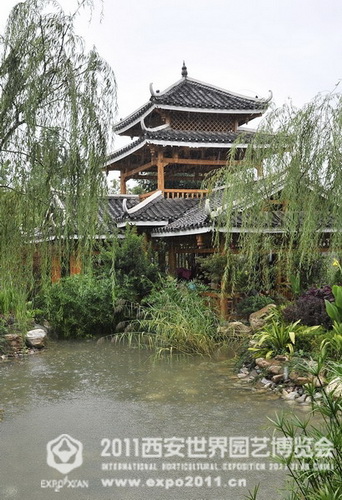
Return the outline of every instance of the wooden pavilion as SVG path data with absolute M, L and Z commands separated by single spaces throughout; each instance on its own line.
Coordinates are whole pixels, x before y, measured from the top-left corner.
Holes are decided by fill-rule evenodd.
M 121 136 L 128 136 L 135 139 L 128 146 L 114 152 L 109 158 L 106 165 L 107 171 L 115 170 L 120 172 L 120 194 L 126 194 L 126 183 L 129 179 L 148 180 L 154 182 L 157 190 L 162 191 L 164 198 L 176 198 L 201 197 L 206 193 L 199 188 L 193 189 L 182 189 L 182 183 L 200 185 L 206 174 L 226 164 L 228 151 L 241 135 L 241 142 L 237 151 L 237 162 L 245 149 L 250 135 L 240 128 L 253 119 L 262 115 L 267 108 L 270 99 L 244 97 L 188 77 L 187 67 L 183 63 L 181 79 L 162 92 L 153 90 L 152 83 L 150 87 L 151 96 L 148 102 L 115 125 L 115 132 Z M 143 197 L 147 197 L 152 193 L 148 193 Z M 170 189 L 170 185 L 177 186 Z
M 117 213 L 120 206 L 122 214 L 113 216 L 118 227 L 123 227 L 128 223 L 136 226 L 151 238 L 157 250 L 166 249 L 166 267 L 171 274 L 176 275 L 181 271 L 192 271 L 196 266 L 196 255 L 214 252 L 212 241 L 212 225 L 205 202 L 207 191 L 200 188 L 206 174 L 226 165 L 228 153 L 234 145 L 236 152 L 234 161 L 237 165 L 254 133 L 243 127 L 255 118 L 260 117 L 266 110 L 271 98 L 246 97 L 191 78 L 183 62 L 181 79 L 162 92 L 154 91 L 151 83 L 149 101 L 114 126 L 118 135 L 131 137 L 132 141 L 129 145 L 114 152 L 108 159 L 106 166 L 107 171 L 120 171 L 120 195 L 111 197 L 109 201 L 111 214 Z M 130 179 L 149 181 L 154 189 L 136 198 L 126 194 L 126 182 Z

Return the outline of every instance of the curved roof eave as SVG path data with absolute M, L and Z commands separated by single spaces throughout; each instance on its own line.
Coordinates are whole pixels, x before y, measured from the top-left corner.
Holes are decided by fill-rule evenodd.
M 208 108 L 204 108 L 190 107 L 159 104 L 155 103 L 151 103 L 151 105 L 146 110 L 141 112 L 132 122 L 131 119 L 138 111 L 135 112 L 120 122 L 114 125 L 114 131 L 120 135 L 136 125 L 147 116 L 155 109 L 163 109 L 168 110 L 189 112 L 204 113 L 231 114 L 240 115 L 249 115 L 251 114 L 262 115 L 265 110 L 257 109 L 248 109 L 242 110 L 230 109 Z M 139 109 L 143 110 L 143 107 Z
M 150 100 L 143 105 L 125 118 L 115 124 L 114 125 L 114 131 L 122 133 L 133 126 L 143 118 L 149 114 L 154 108 L 154 105 Z
M 221 88 L 192 78 L 186 77 L 187 78 L 182 78 L 161 92 L 155 93 L 153 91 L 151 99 L 156 98 L 156 101 L 149 101 L 133 112 L 120 122 L 114 125 L 114 130 L 119 133 L 123 133 L 136 125 L 140 120 L 148 115 L 155 109 L 167 109 L 179 111 L 206 112 L 210 112 L 230 114 L 261 114 L 265 111 L 270 98 L 254 98 L 230 91 Z M 175 106 L 158 103 L 158 99 L 164 96 L 174 88 L 181 84 L 183 81 L 188 81 L 231 96 L 240 98 L 250 102 L 261 106 L 264 104 L 265 108 L 251 109 L 222 109 L 218 108 Z
M 147 138 L 137 144 L 133 144 L 131 148 L 123 148 L 122 153 L 117 156 L 118 157 L 113 157 L 116 153 L 114 152 L 107 161 L 104 166 L 104 168 L 108 168 L 113 164 L 123 159 L 139 149 L 143 148 L 146 144 L 159 145 L 164 147 L 169 146 L 182 146 L 194 148 L 200 148 L 204 147 L 211 148 L 219 148 L 226 149 L 232 147 L 237 144 L 231 142 L 227 143 L 217 142 L 177 141 L 159 140 L 147 139 Z M 248 143 L 243 143 L 238 145 L 239 148 L 244 148 L 244 149 L 248 147 Z M 117 153 L 120 153 L 119 149 Z

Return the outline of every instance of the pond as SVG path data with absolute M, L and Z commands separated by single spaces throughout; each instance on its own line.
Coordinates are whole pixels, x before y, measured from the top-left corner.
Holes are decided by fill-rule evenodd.
M 285 472 L 277 471 L 271 448 L 272 426 L 267 418 L 289 407 L 275 395 L 255 390 L 250 384 L 244 384 L 233 374 L 233 360 L 210 361 L 199 358 L 156 358 L 146 351 L 110 344 L 58 342 L 49 344 L 49 349 L 23 359 L 0 364 L 0 442 L 0 500 L 47 500 L 54 498 L 70 500 L 189 500 L 239 500 L 260 481 L 260 500 L 274 500 L 283 497 L 275 491 L 281 487 Z

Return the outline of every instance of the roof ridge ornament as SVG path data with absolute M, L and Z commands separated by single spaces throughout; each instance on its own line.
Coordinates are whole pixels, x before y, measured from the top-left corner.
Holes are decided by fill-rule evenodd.
M 261 99 L 261 101 L 265 102 L 266 103 L 270 102 L 271 101 L 273 97 L 273 93 L 272 90 L 267 91 L 269 92 L 269 96 L 266 98 Z
M 153 83 L 150 83 L 149 88 L 150 92 L 152 97 L 155 97 L 157 95 L 153 88 Z
M 181 74 L 182 78 L 187 78 L 188 74 L 187 68 L 185 64 L 185 62 L 183 59 L 183 64 Z

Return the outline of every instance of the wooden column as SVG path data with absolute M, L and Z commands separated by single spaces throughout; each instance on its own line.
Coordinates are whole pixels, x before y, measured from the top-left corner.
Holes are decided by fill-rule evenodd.
M 231 299 L 226 295 L 223 282 L 221 282 L 220 304 L 220 315 L 222 320 L 227 320 L 229 317 L 229 311 L 231 304 Z
M 127 194 L 126 185 L 126 176 L 124 172 L 121 172 L 120 179 L 120 194 Z
M 205 247 L 204 235 L 202 234 L 198 234 L 200 235 L 196 235 L 196 242 L 199 249 L 201 249 Z
M 80 257 L 78 253 L 73 253 L 70 257 L 69 265 L 70 267 L 70 275 L 80 274 L 81 272 L 82 267 L 81 266 L 81 261 Z
M 162 151 L 158 151 L 157 167 L 158 177 L 157 183 L 158 181 L 157 188 L 159 190 L 164 191 L 164 184 L 165 186 L 164 177 L 164 162 L 163 153 Z
M 52 257 L 51 264 L 51 279 L 52 283 L 58 282 L 61 278 L 61 260 L 60 255 L 56 254 L 55 253 Z
M 263 177 L 264 173 L 263 172 L 263 166 L 264 165 L 260 164 L 256 166 L 257 174 L 258 178 Z
M 169 245 L 168 252 L 168 273 L 172 276 L 176 276 L 176 254 L 174 244 L 172 241 Z

